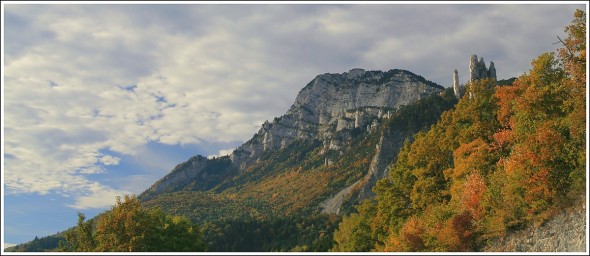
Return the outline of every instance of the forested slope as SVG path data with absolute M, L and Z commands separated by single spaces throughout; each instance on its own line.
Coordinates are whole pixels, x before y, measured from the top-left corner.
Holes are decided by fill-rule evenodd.
M 478 80 L 467 84 L 466 92 L 454 109 L 443 114 L 440 121 L 428 131 L 417 133 L 414 143 L 406 143 L 388 177 L 379 181 L 373 189 L 377 195 L 375 199 L 366 201 L 355 212 L 344 218 L 334 236 L 336 243 L 334 251 L 470 251 L 481 249 L 489 239 L 504 236 L 508 233 L 528 225 L 539 225 L 557 214 L 560 210 L 578 202 L 586 192 L 586 77 L 585 12 L 577 11 L 571 25 L 566 28 L 568 35 L 558 53 L 544 53 L 532 61 L 530 71 L 522 75 L 510 85 L 498 86 L 494 80 Z

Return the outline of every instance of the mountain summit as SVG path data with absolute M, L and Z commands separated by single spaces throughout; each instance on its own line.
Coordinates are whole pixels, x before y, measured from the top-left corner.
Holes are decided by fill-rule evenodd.
M 266 121 L 253 137 L 235 150 L 229 157 L 211 159 L 201 156 L 196 156 L 177 166 L 167 175 L 158 181 L 142 194 L 140 198 L 149 199 L 159 194 L 180 191 L 205 191 L 211 189 L 229 179 L 244 172 L 265 155 L 286 148 L 295 140 L 319 140 L 321 146 L 319 151 L 322 155 L 330 150 L 339 150 L 344 145 L 350 142 L 352 132 L 368 131 L 392 115 L 393 111 L 403 106 L 411 104 L 433 93 L 441 91 L 445 88 L 407 70 L 392 69 L 386 72 L 378 71 L 367 71 L 357 68 L 340 74 L 322 74 L 317 76 L 300 91 L 295 101 L 286 114 L 276 118 L 271 122 Z
M 176 166 L 172 171 L 141 194 L 139 198 L 147 207 L 158 207 L 170 214 L 186 216 L 195 223 L 203 225 L 211 251 L 274 251 L 291 250 L 328 251 L 333 244 L 332 235 L 342 215 L 351 212 L 362 200 L 376 196 L 372 189 L 379 180 L 386 176 L 404 143 L 413 140 L 414 133 L 427 129 L 437 122 L 443 112 L 452 108 L 458 101 L 451 88 L 447 89 L 409 71 L 394 69 L 385 72 L 354 69 L 343 73 L 318 75 L 299 92 L 293 104 L 285 114 L 263 123 L 258 132 L 227 156 L 212 158 L 196 156 Z

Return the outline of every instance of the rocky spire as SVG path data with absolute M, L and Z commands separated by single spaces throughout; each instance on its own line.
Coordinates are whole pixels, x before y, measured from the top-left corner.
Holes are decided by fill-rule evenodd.
M 480 79 L 488 78 L 492 78 L 496 79 L 496 71 L 493 62 L 490 62 L 490 67 L 491 68 L 487 69 L 483 57 L 479 58 L 479 61 L 477 55 L 474 54 L 471 56 L 469 68 L 470 70 L 470 82 Z
M 471 57 L 469 67 L 470 73 L 470 77 L 469 81 L 473 81 L 479 79 L 479 64 L 478 60 L 477 55 L 473 54 Z
M 480 79 L 487 78 L 488 71 L 484 61 L 483 57 L 480 57 L 479 61 L 478 66 L 479 77 Z
M 459 84 L 459 79 L 458 72 L 455 68 L 453 78 L 453 87 L 454 93 L 458 100 L 462 96 L 460 95 Z
M 496 70 L 493 62 L 490 62 L 490 66 L 488 72 L 488 77 L 490 78 L 497 79 L 496 74 Z

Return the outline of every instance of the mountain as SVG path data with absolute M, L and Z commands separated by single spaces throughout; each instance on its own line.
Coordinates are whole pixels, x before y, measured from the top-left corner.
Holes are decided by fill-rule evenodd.
M 400 148 L 418 131 L 427 129 L 438 120 L 443 112 L 452 108 L 457 101 L 451 89 L 447 89 L 409 71 L 395 69 L 385 72 L 354 69 L 343 73 L 318 75 L 300 91 L 294 103 L 286 113 L 270 122 L 266 121 L 254 136 L 227 156 L 212 158 L 196 156 L 178 165 L 167 175 L 156 182 L 139 196 L 146 206 L 158 207 L 170 214 L 185 215 L 194 222 L 204 225 L 210 249 L 214 251 L 266 251 L 299 250 L 326 251 L 332 246 L 332 234 L 338 223 L 340 214 L 351 211 L 358 202 L 373 196 L 372 188 L 378 180 L 386 176 L 389 167 L 395 160 Z M 243 241 L 232 241 L 231 236 L 249 234 Z
M 274 119 L 272 123 L 267 121 L 251 139 L 239 147 L 227 158 L 210 159 L 200 156 L 193 157 L 188 161 L 179 165 L 169 174 L 157 182 L 141 195 L 145 200 L 161 193 L 179 191 L 206 191 L 224 182 L 229 178 L 245 172 L 255 163 L 270 152 L 285 149 L 293 142 L 299 140 L 319 140 L 322 144 L 321 155 L 330 150 L 338 150 L 344 144 L 349 142 L 352 131 L 365 131 L 390 116 L 392 111 L 404 105 L 410 104 L 433 93 L 442 91 L 443 87 L 405 70 L 391 70 L 387 72 L 354 69 L 341 74 L 327 74 L 319 75 L 300 91 L 294 103 L 285 115 Z
M 328 251 L 334 245 L 332 235 L 338 226 L 342 214 L 351 212 L 357 203 L 374 195 L 371 189 L 379 179 L 385 177 L 399 150 L 406 141 L 411 141 L 416 132 L 426 130 L 438 120 L 443 112 L 452 108 L 458 102 L 452 91 L 407 70 L 371 71 L 353 69 L 346 73 L 318 75 L 299 92 L 294 103 L 286 113 L 270 122 L 266 121 L 252 138 L 237 148 L 228 156 L 209 158 L 197 155 L 180 164 L 138 196 L 146 207 L 157 207 L 169 214 L 186 216 L 193 222 L 201 225 L 210 251 Z M 17 251 L 53 251 L 61 236 L 38 239 L 46 246 L 34 241 L 10 248 Z

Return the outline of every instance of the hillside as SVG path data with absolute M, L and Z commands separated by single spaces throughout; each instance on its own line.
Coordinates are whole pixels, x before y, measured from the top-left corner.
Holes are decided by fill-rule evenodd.
M 391 70 L 387 72 L 354 69 L 341 74 L 327 74 L 319 75 L 300 91 L 294 103 L 285 115 L 276 118 L 271 122 L 265 122 L 259 131 L 249 140 L 238 148 L 229 156 L 229 160 L 224 158 L 209 160 L 198 156 L 178 166 L 168 175 L 161 179 L 142 194 L 142 198 L 147 199 L 156 194 L 185 190 L 208 190 L 233 176 L 247 172 L 255 163 L 268 158 L 270 152 L 287 148 L 295 141 L 318 141 L 322 143 L 321 154 L 325 154 L 329 151 L 339 150 L 340 145 L 348 144 L 352 134 L 370 130 L 370 126 L 378 124 L 395 109 L 414 102 L 432 93 L 440 91 L 444 88 L 408 71 L 400 70 Z
M 509 85 L 498 85 L 494 79 L 471 80 L 465 87 L 465 93 L 453 109 L 444 113 L 439 121 L 426 132 L 418 132 L 413 143 L 404 145 L 387 177 L 378 181 L 373 190 L 376 194 L 375 200 L 365 200 L 352 214 L 345 216 L 334 235 L 336 251 L 477 251 L 492 241 L 505 237 L 526 227 L 537 229 L 550 220 L 560 221 L 562 211 L 574 205 L 585 205 L 581 200 L 587 192 L 586 155 L 586 78 L 585 13 L 578 11 L 572 24 L 565 29 L 569 36 L 558 53 L 544 53 L 531 62 L 532 68 Z M 511 247 L 517 250 L 553 250 L 574 248 L 545 243 L 552 235 L 542 234 L 508 239 L 524 242 L 527 246 Z M 578 227 L 575 234 L 559 233 L 567 237 L 581 237 L 584 230 Z M 561 221 L 565 227 L 582 221 L 578 220 Z M 531 241 L 541 237 L 544 241 L 536 245 Z
M 331 246 L 331 235 L 340 217 L 334 214 L 351 211 L 354 204 L 373 195 L 371 188 L 377 180 L 385 176 L 389 166 L 393 161 L 403 143 L 418 131 L 426 129 L 437 121 L 441 113 L 451 108 L 457 102 L 450 89 L 443 92 L 443 88 L 410 72 L 401 70 L 392 70 L 385 72 L 354 69 L 347 73 L 319 75 L 302 89 L 293 105 L 286 114 L 264 124 L 258 133 L 228 156 L 211 159 L 197 156 L 179 165 L 139 196 L 146 206 L 159 207 L 168 213 L 186 216 L 194 222 L 203 224 L 209 237 L 211 250 L 228 251 L 276 251 L 306 248 L 315 251 L 327 251 Z M 249 236 L 253 241 L 229 243 L 224 237 L 250 230 L 247 226 L 259 231 Z M 273 240 L 263 239 L 273 229 L 291 230 L 272 236 Z M 317 242 L 320 233 L 325 242 Z
M 202 225 L 211 251 L 328 251 L 333 244 L 332 235 L 340 219 L 339 214 L 350 212 L 355 204 L 374 195 L 371 189 L 377 181 L 385 176 L 404 141 L 411 140 L 413 135 L 435 123 L 443 112 L 452 108 L 457 101 L 452 91 L 405 70 L 373 71 L 354 69 L 346 73 L 318 75 L 301 90 L 293 105 L 286 114 L 262 125 L 261 129 L 249 140 L 228 156 L 213 158 L 195 156 L 180 164 L 139 196 L 145 206 L 159 208 L 169 214 L 185 216 L 195 223 Z M 239 235 L 243 241 L 228 239 Z
M 576 206 L 566 209 L 550 220 L 540 226 L 530 226 L 525 229 L 511 233 L 506 236 L 493 239 L 481 250 L 485 252 L 584 252 L 586 249 L 586 224 L 587 212 L 584 205 L 576 205 Z M 585 202 L 582 198 L 580 201 Z

